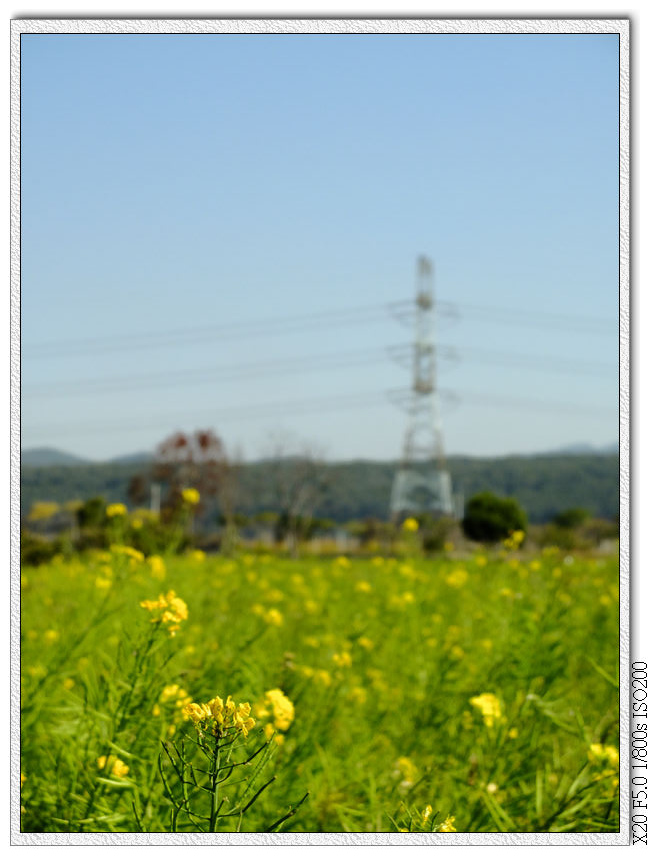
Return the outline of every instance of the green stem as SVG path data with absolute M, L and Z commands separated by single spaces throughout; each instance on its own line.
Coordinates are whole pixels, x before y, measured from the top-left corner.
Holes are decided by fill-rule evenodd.
M 220 769 L 220 753 L 219 740 L 217 735 L 212 759 L 211 772 L 211 800 L 210 815 L 209 832 L 215 832 L 218 813 L 218 776 Z

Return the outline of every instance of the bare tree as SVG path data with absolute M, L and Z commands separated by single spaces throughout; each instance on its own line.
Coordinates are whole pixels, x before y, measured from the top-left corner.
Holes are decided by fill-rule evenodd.
M 328 487 L 327 468 L 319 448 L 312 444 L 306 443 L 299 445 L 292 444 L 290 437 L 276 433 L 272 437 L 271 444 L 267 453 L 266 482 L 273 491 L 278 510 L 278 519 L 275 532 L 277 540 L 286 540 L 292 555 L 297 552 L 298 544 L 312 520 L 315 509 Z
M 199 430 L 191 434 L 177 432 L 167 438 L 156 448 L 152 473 L 152 481 L 165 485 L 165 498 L 163 502 L 163 509 L 173 513 L 181 501 L 183 489 L 194 488 L 199 492 L 201 498 L 198 506 L 198 513 L 205 511 L 207 502 L 218 498 L 231 479 L 231 467 L 223 443 L 213 430 Z

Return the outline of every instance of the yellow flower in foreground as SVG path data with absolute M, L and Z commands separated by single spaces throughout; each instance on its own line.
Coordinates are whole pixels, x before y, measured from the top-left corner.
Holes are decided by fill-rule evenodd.
M 246 738 L 249 732 L 255 725 L 255 719 L 250 716 L 251 708 L 249 702 L 236 704 L 229 695 L 225 702 L 218 696 L 216 696 L 206 704 L 189 703 L 183 707 L 183 713 L 187 719 L 193 722 L 200 732 L 206 730 L 211 732 L 218 738 L 223 736 L 233 730 L 237 736 L 241 732 Z
M 125 776 L 129 773 L 129 768 L 123 761 L 116 757 L 107 758 L 106 756 L 102 756 L 97 759 L 98 769 L 103 770 L 107 765 L 108 760 L 108 767 L 110 774 L 116 777 L 121 778 Z
M 613 746 L 605 746 L 599 743 L 592 743 L 589 748 L 589 761 L 597 763 L 607 763 L 613 768 L 618 768 L 619 764 L 619 751 Z
M 487 727 L 493 727 L 495 720 L 501 719 L 502 713 L 500 700 L 493 693 L 484 693 L 470 699 L 470 704 L 481 711 L 485 723 Z
M 456 832 L 457 830 L 454 826 L 455 821 L 455 817 L 449 815 L 446 820 L 441 824 L 438 830 L 440 832 Z
M 405 519 L 402 525 L 402 528 L 405 532 L 414 533 L 418 531 L 419 527 L 418 521 L 414 517 L 409 517 Z
M 125 505 L 121 503 L 116 503 L 107 505 L 106 510 L 106 515 L 109 519 L 114 517 L 125 516 L 127 513 L 127 509 Z
M 200 499 L 200 493 L 194 488 L 188 488 L 183 490 L 181 494 L 183 500 L 186 504 L 195 505 L 199 503 Z
M 166 595 L 161 594 L 157 600 L 146 600 L 141 602 L 140 606 L 155 614 L 151 621 L 153 623 L 161 623 L 167 625 L 171 636 L 174 637 L 179 628 L 181 621 L 188 619 L 188 613 L 187 606 L 181 598 L 177 597 L 174 591 L 170 590 Z

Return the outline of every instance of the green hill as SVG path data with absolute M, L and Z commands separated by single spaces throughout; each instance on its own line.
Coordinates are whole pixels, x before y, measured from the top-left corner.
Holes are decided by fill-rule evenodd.
M 465 499 L 482 490 L 490 490 L 499 495 L 513 496 L 519 500 L 532 523 L 543 523 L 560 511 L 575 507 L 585 508 L 595 516 L 614 518 L 619 512 L 619 460 L 617 454 L 561 454 L 494 458 L 453 457 L 448 460 L 454 490 L 462 493 Z M 27 513 L 34 501 L 67 501 L 101 495 L 108 500 L 128 503 L 127 492 L 129 481 L 134 475 L 148 472 L 149 464 L 112 462 L 74 465 L 40 466 L 21 465 L 21 514 Z M 386 519 L 393 476 L 397 467 L 396 463 L 359 461 L 327 464 L 323 471 L 323 492 L 315 514 L 341 522 L 369 517 Z M 277 483 L 273 481 L 273 463 L 260 462 L 240 465 L 236 509 L 249 515 L 270 510 L 278 510 Z

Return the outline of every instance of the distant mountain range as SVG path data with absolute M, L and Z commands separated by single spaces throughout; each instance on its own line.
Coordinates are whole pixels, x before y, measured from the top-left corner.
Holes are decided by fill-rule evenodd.
M 610 518 L 617 514 L 620 500 L 619 479 L 619 457 L 617 451 L 575 448 L 567 452 L 489 457 L 448 457 L 447 462 L 454 492 L 465 500 L 477 492 L 489 490 L 498 495 L 513 496 L 519 500 L 533 524 L 543 524 L 558 512 L 574 507 L 584 508 L 594 515 Z M 146 487 L 151 474 L 152 458 L 151 453 L 131 454 L 112 461 L 95 462 L 47 448 L 25 450 L 21 467 L 20 509 L 24 516 L 36 501 L 63 503 L 100 496 L 108 502 L 130 502 L 129 489 L 134 477 L 140 477 Z M 320 499 L 314 515 L 339 522 L 371 518 L 386 519 L 392 486 L 398 461 L 355 460 L 336 463 L 329 462 L 319 470 Z M 282 491 L 292 476 L 291 459 L 249 462 L 238 467 L 235 494 L 237 512 L 248 515 L 282 510 Z
M 114 458 L 104 461 L 90 460 L 53 448 L 29 448 L 21 451 L 21 465 L 27 467 L 77 466 L 86 465 L 93 465 L 113 463 L 132 463 L 143 464 L 153 461 L 153 452 L 141 452 Z
M 80 457 L 54 448 L 43 447 L 26 449 L 21 452 L 21 466 L 35 468 L 61 466 L 73 466 L 107 464 L 147 464 L 153 460 L 154 453 L 144 451 L 112 458 L 104 461 L 92 460 Z M 599 448 L 586 443 L 578 443 L 551 450 L 527 454 L 521 453 L 508 456 L 551 456 L 574 455 L 609 455 L 617 453 L 619 449 L 619 443 L 615 442 L 609 445 Z M 454 455 L 449 458 L 465 458 L 465 455 Z

